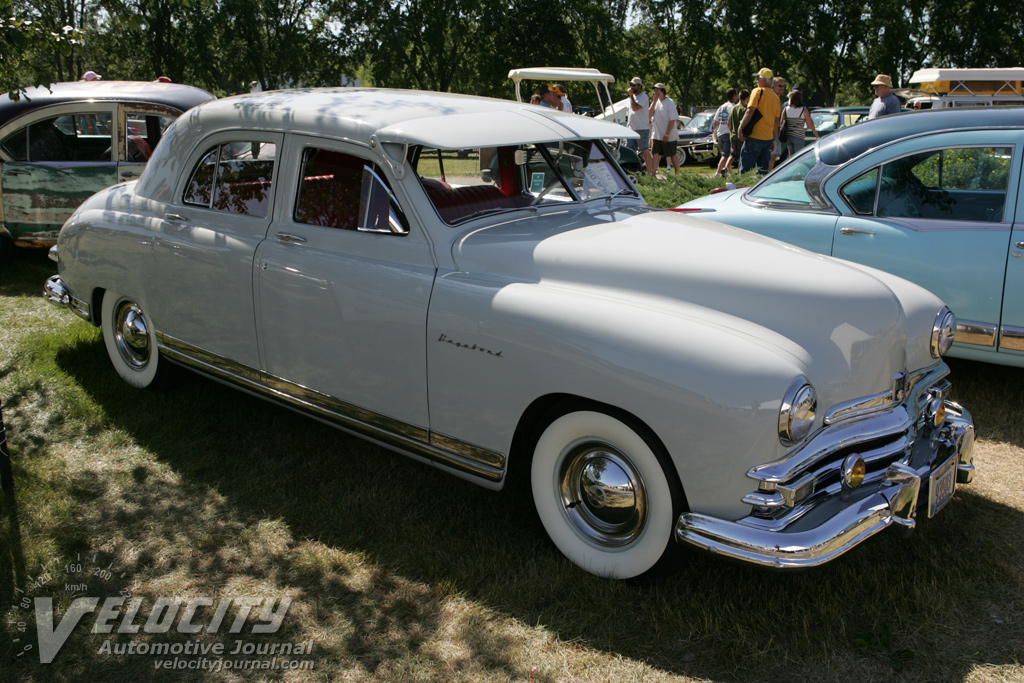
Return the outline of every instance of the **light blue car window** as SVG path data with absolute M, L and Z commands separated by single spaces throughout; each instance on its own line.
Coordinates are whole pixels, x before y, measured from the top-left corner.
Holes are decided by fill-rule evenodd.
M 748 197 L 763 201 L 808 205 L 813 203 L 805 185 L 805 179 L 807 175 L 817 164 L 814 146 L 806 148 L 792 158 L 748 192 Z
M 1011 147 L 966 147 L 931 150 L 897 159 L 882 167 L 878 204 L 878 216 L 990 222 L 1002 222 L 1012 154 Z
M 870 215 L 874 213 L 879 173 L 879 168 L 874 168 L 849 182 L 840 189 L 840 193 L 844 199 L 857 214 Z

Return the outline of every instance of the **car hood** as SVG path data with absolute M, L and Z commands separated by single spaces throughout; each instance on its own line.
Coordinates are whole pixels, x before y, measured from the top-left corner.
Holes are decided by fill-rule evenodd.
M 858 267 L 729 226 L 646 207 L 625 210 L 578 210 L 525 218 L 468 233 L 455 242 L 453 256 L 460 272 L 486 279 L 572 289 L 641 306 L 652 315 L 652 333 L 657 333 L 657 315 L 682 316 L 694 322 L 694 331 L 706 326 L 729 330 L 755 345 L 771 348 L 781 361 L 805 374 L 817 385 L 825 406 L 887 390 L 894 375 L 907 369 L 907 320 L 899 298 L 880 279 Z M 929 295 L 926 305 L 933 306 L 929 323 L 941 304 Z

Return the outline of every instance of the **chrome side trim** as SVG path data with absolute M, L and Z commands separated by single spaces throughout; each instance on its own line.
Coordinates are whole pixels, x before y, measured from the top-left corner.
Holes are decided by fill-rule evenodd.
M 223 380 L 238 383 L 258 383 L 261 379 L 259 370 L 234 362 L 156 330 L 156 335 L 159 351 L 170 360 L 184 364 Z
M 997 326 L 993 324 L 958 320 L 954 341 L 958 343 L 987 347 L 996 347 L 996 342 Z
M 824 419 L 824 425 L 831 425 L 840 420 L 863 416 L 888 409 L 899 403 L 903 398 L 907 382 L 905 373 L 900 373 L 891 377 L 889 390 L 878 394 L 846 402 L 833 407 L 826 412 Z
M 454 453 L 471 460 L 499 469 L 503 469 L 505 465 L 505 455 L 463 442 L 457 439 L 430 431 L 429 441 L 432 446 Z
M 323 393 L 235 362 L 158 331 L 156 335 L 160 351 L 169 359 L 225 382 L 239 386 L 260 396 L 321 420 L 354 434 L 367 438 L 400 452 L 421 457 L 492 482 L 501 482 L 506 464 L 506 455 L 463 442 L 451 437 L 435 434 L 426 429 L 359 407 Z
M 1009 326 L 1001 326 L 1000 333 L 999 348 L 1009 350 L 1024 351 L 1024 328 Z
M 67 308 L 86 321 L 91 321 L 91 307 L 88 303 L 74 296 L 70 289 L 62 280 L 59 275 L 49 277 L 44 286 L 44 296 L 52 304 Z

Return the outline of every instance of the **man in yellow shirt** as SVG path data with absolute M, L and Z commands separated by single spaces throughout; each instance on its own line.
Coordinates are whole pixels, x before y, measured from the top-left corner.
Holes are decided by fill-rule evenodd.
M 778 134 L 780 102 L 772 87 L 773 72 L 767 68 L 761 68 L 757 74 L 757 88 L 751 93 L 748 106 L 739 127 L 739 138 L 742 142 L 739 166 L 740 174 L 758 167 L 759 174 L 767 173 L 773 144 Z M 749 125 L 754 118 L 755 112 L 760 112 L 760 117 L 750 130 Z

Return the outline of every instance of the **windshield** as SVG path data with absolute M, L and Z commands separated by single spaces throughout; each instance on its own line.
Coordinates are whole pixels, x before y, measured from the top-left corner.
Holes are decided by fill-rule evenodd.
M 696 129 L 702 132 L 710 132 L 714 112 L 701 112 L 691 119 L 684 127 L 688 128 Z
M 819 111 L 811 111 L 811 117 L 815 127 L 819 134 L 822 134 L 834 132 L 839 126 L 840 118 L 840 114 L 836 112 L 825 110 Z
M 441 150 L 425 147 L 414 149 L 412 163 L 430 200 L 440 217 L 448 224 L 457 224 L 477 216 L 551 204 L 564 204 L 620 194 L 638 196 L 619 167 L 610 159 L 603 144 L 595 140 L 578 140 L 522 145 L 459 150 Z
M 745 196 L 764 202 L 810 205 L 814 202 L 808 193 L 804 182 L 809 172 L 817 165 L 816 150 L 816 144 L 803 149 L 796 155 L 792 157 L 749 191 Z

